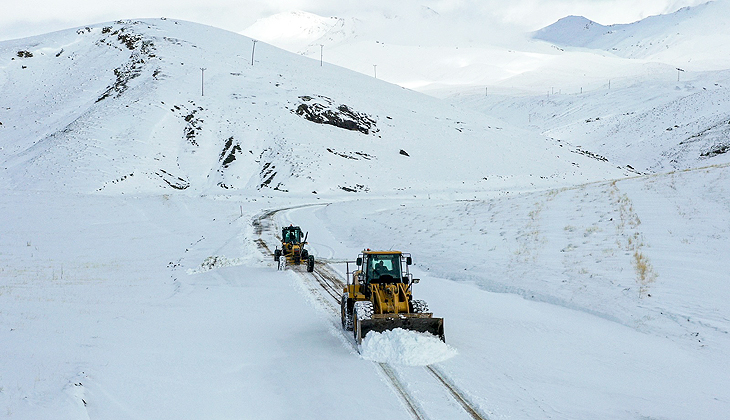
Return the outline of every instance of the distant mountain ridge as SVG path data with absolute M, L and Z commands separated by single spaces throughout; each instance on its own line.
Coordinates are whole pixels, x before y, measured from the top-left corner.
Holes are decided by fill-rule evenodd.
M 625 58 L 653 59 L 678 62 L 712 62 L 709 58 L 718 59 L 724 54 L 730 53 L 730 47 L 726 41 L 730 36 L 730 26 L 727 22 L 727 18 L 730 14 L 730 0 L 717 0 L 693 7 L 685 7 L 671 14 L 652 16 L 630 24 L 619 24 L 604 26 L 581 16 L 569 16 L 533 33 L 531 37 L 565 47 L 576 47 L 607 51 Z M 725 68 L 727 61 L 720 65 L 715 65 L 710 68 Z M 708 57 L 707 52 L 712 52 L 715 57 Z

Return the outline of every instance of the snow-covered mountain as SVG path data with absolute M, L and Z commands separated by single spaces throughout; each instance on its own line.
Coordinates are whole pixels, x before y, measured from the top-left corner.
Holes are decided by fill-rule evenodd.
M 724 18 L 730 11 L 730 3 L 725 0 L 719 0 L 692 7 L 687 7 L 670 14 L 649 17 L 631 24 L 601 25 L 579 16 L 570 16 L 534 33 L 533 37 L 564 47 L 578 47 L 608 51 L 616 55 L 627 58 L 647 59 L 669 63 L 695 70 L 715 70 L 728 68 L 730 47 L 724 40 L 730 38 L 730 26 Z
M 5 186 L 32 188 L 57 188 L 75 191 L 159 191 L 174 189 L 219 193 L 231 189 L 270 189 L 310 194 L 343 191 L 389 192 L 411 190 L 450 190 L 455 185 L 477 188 L 584 182 L 622 174 L 614 167 L 582 155 L 556 141 L 504 125 L 501 121 L 447 105 L 440 101 L 349 71 L 292 54 L 261 43 L 255 45 L 249 38 L 212 28 L 169 20 L 115 22 L 6 43 L 0 48 L 0 55 L 7 65 L 3 70 L 1 93 L 3 148 L 0 155 Z M 372 176 L 389 172 L 389 177 Z

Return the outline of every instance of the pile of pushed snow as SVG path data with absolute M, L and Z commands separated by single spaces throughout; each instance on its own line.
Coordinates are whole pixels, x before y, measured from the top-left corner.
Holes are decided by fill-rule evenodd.
M 239 258 L 231 259 L 227 258 L 224 256 L 210 256 L 203 261 L 199 267 L 192 269 L 187 269 L 187 274 L 196 274 L 212 270 L 220 267 L 237 266 L 243 264 L 243 260 Z
M 415 366 L 424 366 L 443 361 L 457 355 L 457 350 L 443 342 L 437 337 L 431 334 L 418 332 L 396 328 L 397 329 L 381 332 L 370 331 L 364 339 L 361 346 L 361 357 L 378 362 Z

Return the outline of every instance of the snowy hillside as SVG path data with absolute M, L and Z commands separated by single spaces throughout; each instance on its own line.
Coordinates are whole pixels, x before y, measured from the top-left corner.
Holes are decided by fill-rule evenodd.
M 602 50 L 562 48 L 545 42 L 468 43 L 465 27 L 455 31 L 468 48 L 434 40 L 450 26 L 429 8 L 405 15 L 377 11 L 354 22 L 298 14 L 279 17 L 292 31 L 280 34 L 282 42 L 315 44 L 306 57 L 212 27 L 167 19 L 124 20 L 0 43 L 0 260 L 0 413 L 7 419 L 373 419 L 725 419 L 730 411 L 730 296 L 726 263 L 730 256 L 730 116 L 728 68 L 679 71 L 671 63 L 628 57 Z M 413 254 L 414 297 L 427 301 L 435 316 L 444 318 L 446 344 L 429 335 L 403 331 L 368 336 L 360 347 L 340 323 L 340 294 L 353 260 L 364 248 L 396 249 Z M 378 49 L 397 59 L 399 76 L 436 89 L 449 100 L 440 100 L 331 64 L 351 56 L 373 68 L 369 53 Z M 272 256 L 282 226 L 301 225 L 317 263 L 311 274 L 300 265 L 277 271 Z M 405 31 L 426 21 L 441 22 L 419 48 L 417 32 L 402 45 L 366 37 L 399 23 Z M 329 36 L 339 44 L 322 48 L 337 58 L 320 63 L 316 41 Z M 444 53 L 439 63 L 422 52 Z
M 0 51 L 3 61 L 1 93 L 3 148 L 0 155 L 5 185 L 45 188 L 50 185 L 72 191 L 161 191 L 175 189 L 217 193 L 232 189 L 289 191 L 308 194 L 337 191 L 390 192 L 429 188 L 436 190 L 450 189 L 456 184 L 481 188 L 581 182 L 622 175 L 616 168 L 579 155 L 549 139 L 505 126 L 501 121 L 451 107 L 443 102 L 349 71 L 290 54 L 259 42 L 252 67 L 250 54 L 254 43 L 246 37 L 208 27 L 168 20 L 118 22 L 5 43 Z M 391 177 L 372 177 L 389 171 Z
M 473 95 L 456 97 L 451 100 L 461 106 L 482 111 L 488 115 L 501 117 L 510 123 L 561 140 L 606 159 L 615 165 L 630 166 L 640 172 L 657 172 L 730 163 L 730 74 L 726 71 L 710 72 L 681 76 L 685 79 L 678 82 L 665 69 L 654 67 L 657 71 L 652 75 L 614 80 L 610 88 L 597 89 L 580 93 L 572 89 L 567 93 L 513 97 L 497 94 L 487 97 Z

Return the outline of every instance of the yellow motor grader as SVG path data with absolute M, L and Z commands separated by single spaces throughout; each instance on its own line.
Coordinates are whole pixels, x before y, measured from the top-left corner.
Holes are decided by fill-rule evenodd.
M 281 269 L 284 262 L 287 265 L 299 265 L 306 262 L 308 272 L 313 272 L 315 260 L 313 256 L 304 248 L 308 234 L 302 235 L 302 229 L 298 226 L 291 225 L 282 228 L 281 249 L 276 248 L 274 254 L 274 260 L 279 263 Z
M 434 318 L 425 301 L 412 299 L 412 286 L 420 280 L 414 279 L 408 269 L 412 262 L 411 254 L 396 251 L 372 251 L 367 249 L 358 256 L 351 282 L 348 269 L 347 283 L 341 298 L 341 315 L 342 325 L 345 330 L 352 330 L 357 343 L 360 344 L 369 331 L 381 332 L 398 328 L 430 333 L 445 341 L 443 318 Z

